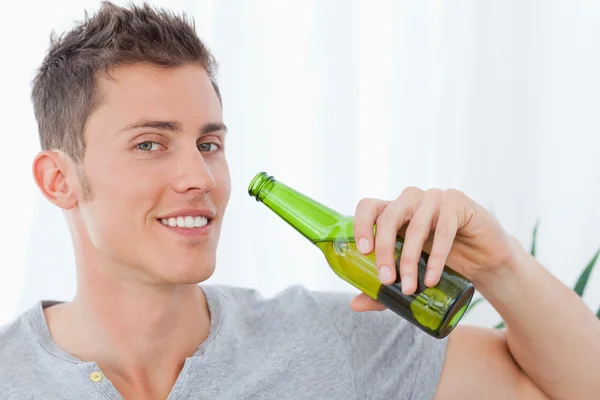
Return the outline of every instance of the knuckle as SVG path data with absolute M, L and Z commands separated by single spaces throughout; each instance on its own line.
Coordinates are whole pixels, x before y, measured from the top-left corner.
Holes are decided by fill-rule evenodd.
M 412 266 L 416 265 L 417 261 L 416 260 L 412 255 L 405 253 L 403 253 L 400 260 L 400 268 L 405 272 L 408 270 L 406 269 Z
M 455 189 L 451 188 L 444 191 L 443 195 L 446 201 L 458 201 L 462 200 L 466 197 L 464 193 L 462 191 Z
M 360 230 L 366 229 L 365 226 L 373 223 L 372 219 L 375 207 L 376 207 L 374 203 L 375 199 L 367 198 L 362 198 L 358 203 L 355 210 L 355 230 L 362 231 Z
M 440 189 L 436 188 L 430 188 L 426 190 L 425 195 L 425 196 L 430 197 L 435 199 L 440 198 L 442 197 L 443 193 L 444 192 Z
M 407 186 L 401 193 L 399 197 L 400 198 L 412 198 L 419 197 L 424 193 L 423 190 L 415 186 Z
M 423 190 L 413 186 L 411 186 L 404 189 L 401 193 L 396 200 L 397 205 L 402 205 L 396 208 L 404 209 L 408 211 L 409 215 L 413 215 L 417 211 L 420 206 L 425 193 Z
M 363 209 L 364 208 L 368 208 L 372 207 L 375 200 L 376 199 L 370 198 L 361 198 L 358 203 L 357 205 L 357 209 L 359 208 Z
M 405 257 L 400 259 L 400 263 L 399 267 L 401 276 L 402 275 L 412 275 L 414 272 L 416 268 L 417 263 L 413 257 Z
M 355 212 L 356 216 L 366 218 L 372 218 L 377 212 L 378 207 L 382 201 L 374 198 L 363 198 L 359 200 L 356 206 Z

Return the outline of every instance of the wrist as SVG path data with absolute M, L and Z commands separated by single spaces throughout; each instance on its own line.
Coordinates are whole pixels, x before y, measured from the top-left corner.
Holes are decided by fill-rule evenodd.
M 511 296 L 516 291 L 520 290 L 518 287 L 527 282 L 531 271 L 537 263 L 535 259 L 527 251 L 512 235 L 508 235 L 508 255 L 501 265 L 486 272 L 486 274 L 476 281 L 474 281 L 475 286 L 480 293 L 490 301 L 496 300 L 500 301 L 504 296 Z

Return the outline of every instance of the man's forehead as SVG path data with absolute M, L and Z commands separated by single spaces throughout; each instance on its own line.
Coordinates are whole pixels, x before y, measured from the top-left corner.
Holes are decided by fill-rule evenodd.
M 202 124 L 221 124 L 221 130 L 226 131 L 222 118 L 222 107 L 208 75 L 202 67 L 195 65 L 188 65 L 177 67 L 160 67 L 144 64 L 118 67 L 111 70 L 107 76 L 98 79 L 95 107 L 97 112 L 101 108 L 107 108 L 110 115 L 119 125 L 117 129 L 122 130 L 134 127 L 153 127 L 171 131 L 182 131 L 181 124 L 191 116 L 195 119 L 200 119 Z
M 187 128 L 203 132 L 213 132 L 226 133 L 227 129 L 223 122 L 221 103 L 206 72 L 199 66 L 167 67 L 163 68 L 150 65 L 132 65 L 112 70 L 108 77 L 99 79 L 94 110 L 90 115 L 90 126 L 95 130 L 99 129 L 104 135 L 109 131 L 119 134 L 127 130 L 131 131 L 142 128 L 165 131 L 180 132 Z

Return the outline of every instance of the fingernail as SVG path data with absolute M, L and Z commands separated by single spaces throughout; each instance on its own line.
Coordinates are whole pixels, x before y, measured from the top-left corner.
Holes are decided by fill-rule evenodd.
M 392 276 L 390 268 L 386 266 L 382 266 L 379 270 L 379 278 L 382 283 L 386 283 L 391 281 L 392 280 Z
M 368 253 L 369 251 L 369 243 L 368 239 L 367 239 L 363 237 L 363 238 L 360 239 L 358 245 L 359 251 L 362 253 Z
M 412 284 L 412 277 L 409 275 L 403 275 L 401 279 L 401 283 L 402 291 L 405 292 L 410 289 L 410 288 Z

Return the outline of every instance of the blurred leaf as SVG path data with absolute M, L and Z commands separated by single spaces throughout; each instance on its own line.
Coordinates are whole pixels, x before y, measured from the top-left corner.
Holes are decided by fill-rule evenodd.
M 589 279 L 591 273 L 593 269 L 600 254 L 600 249 L 598 249 L 594 256 L 590 261 L 580 276 L 573 290 L 581 297 L 582 296 Z
M 596 315 L 597 315 L 598 319 L 600 319 L 600 307 L 599 309 Z
M 472 301 L 468 308 L 465 312 L 465 315 L 469 312 L 478 304 L 485 299 L 483 298 L 479 298 L 477 299 Z
M 503 321 L 501 322 L 494 327 L 494 329 L 501 329 L 505 327 L 505 323 Z
M 531 247 L 530 253 L 534 258 L 536 254 L 536 248 L 537 236 L 539 224 L 539 218 L 536 222 L 533 232 L 532 242 Z

